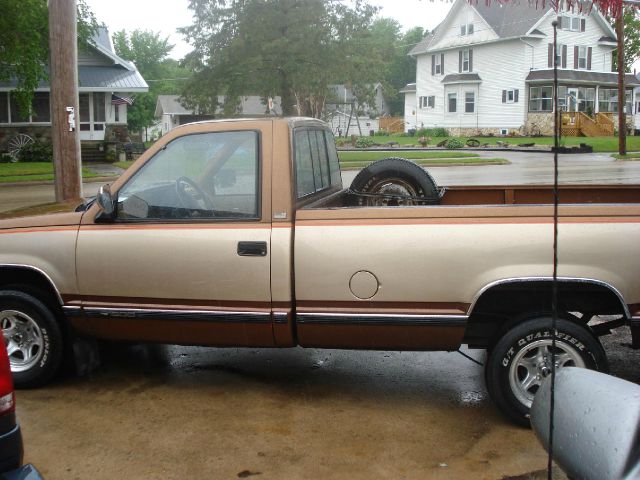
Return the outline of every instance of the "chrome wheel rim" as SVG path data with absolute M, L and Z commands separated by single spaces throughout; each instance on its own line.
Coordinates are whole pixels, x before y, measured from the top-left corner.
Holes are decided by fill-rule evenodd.
M 412 197 L 419 197 L 418 193 L 411 183 L 399 178 L 389 178 L 378 182 L 369 188 L 370 193 L 381 195 L 377 197 L 370 198 L 369 206 L 393 206 L 412 205 L 416 204 Z
M 12 310 L 5 310 L 0 312 L 0 324 L 2 331 L 10 362 L 11 372 L 20 372 L 28 370 L 36 364 L 42 356 L 44 351 L 44 342 L 42 332 L 37 323 L 28 315 L 23 312 Z
M 536 392 L 544 379 L 551 374 L 552 339 L 546 339 L 533 342 L 527 346 L 516 355 L 511 364 L 509 372 L 509 379 L 510 387 L 515 396 L 521 403 L 530 408 Z M 575 348 L 563 342 L 556 341 L 555 356 L 555 364 L 556 370 L 569 366 L 586 368 L 585 362 Z

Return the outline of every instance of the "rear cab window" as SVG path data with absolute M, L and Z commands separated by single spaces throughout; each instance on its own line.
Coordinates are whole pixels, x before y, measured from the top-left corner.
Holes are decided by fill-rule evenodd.
M 333 136 L 330 131 L 318 128 L 296 128 L 294 132 L 294 143 L 296 198 L 302 200 L 326 193 L 341 190 L 342 186 L 338 157 Z

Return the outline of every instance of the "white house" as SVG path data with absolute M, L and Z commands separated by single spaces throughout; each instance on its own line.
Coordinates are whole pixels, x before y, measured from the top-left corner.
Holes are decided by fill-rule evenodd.
M 157 100 L 155 112 L 155 117 L 158 121 L 158 124 L 155 128 L 154 132 L 163 135 L 177 126 L 193 122 L 221 118 L 222 114 L 222 109 L 220 106 L 215 114 L 198 114 L 182 105 L 179 100 L 180 95 L 159 95 Z M 275 97 L 272 101 L 271 107 L 258 96 L 252 95 L 241 97 L 236 113 L 233 117 L 260 117 L 274 115 L 282 115 L 280 97 Z M 224 96 L 218 96 L 218 104 L 224 104 Z
M 444 21 L 409 52 L 417 61 L 415 95 L 410 84 L 405 89 L 405 128 L 422 127 L 444 127 L 454 134 L 467 135 L 490 134 L 507 134 L 513 132 L 551 134 L 553 129 L 553 21 L 558 20 L 559 107 L 564 111 L 573 112 L 563 117 L 563 126 L 578 135 L 613 133 L 617 120 L 617 74 L 612 72 L 612 53 L 616 46 L 616 33 L 595 6 L 589 14 L 569 11 L 558 14 L 550 7 L 538 8 L 528 2 L 501 4 L 494 1 L 489 7 L 483 1 L 473 5 L 466 0 L 456 0 Z M 639 80 L 630 74 L 626 76 L 628 90 L 627 96 L 628 112 L 633 104 L 633 87 L 640 85 Z
M 86 142 L 99 142 L 115 139 L 124 141 L 127 137 L 127 108 L 131 101 L 128 96 L 135 93 L 148 91 L 148 86 L 133 63 L 124 60 L 116 55 L 107 28 L 99 28 L 94 37 L 94 44 L 78 51 L 79 102 L 78 123 L 80 139 L 83 144 L 83 154 Z M 49 95 L 50 87 L 47 82 L 41 82 L 35 93 L 33 103 L 33 113 L 28 116 L 22 116 L 11 93 L 16 87 L 15 81 L 0 82 L 0 151 L 5 150 L 12 139 L 18 135 L 25 135 L 43 141 L 50 141 L 51 120 Z

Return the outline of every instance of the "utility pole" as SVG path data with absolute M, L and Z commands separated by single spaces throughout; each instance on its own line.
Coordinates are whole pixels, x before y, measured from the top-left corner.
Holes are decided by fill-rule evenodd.
M 619 154 L 626 155 L 626 116 L 625 112 L 626 106 L 625 77 L 624 52 L 624 23 L 623 18 L 625 5 L 621 4 L 616 17 L 616 32 L 618 45 L 617 50 L 618 78 L 618 114 Z
M 76 0 L 49 0 L 50 89 L 50 100 L 54 162 L 54 177 L 56 202 L 82 198 L 81 170 L 80 162 L 81 154 L 77 125 L 79 125 L 79 105 L 78 94 Z

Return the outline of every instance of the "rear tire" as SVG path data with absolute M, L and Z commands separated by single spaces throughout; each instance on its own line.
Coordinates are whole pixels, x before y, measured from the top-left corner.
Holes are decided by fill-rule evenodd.
M 521 426 L 529 426 L 529 411 L 536 391 L 542 380 L 550 374 L 552 338 L 551 317 L 543 316 L 525 321 L 516 325 L 504 334 L 492 348 L 485 369 L 485 377 L 487 388 L 492 399 L 503 413 Z M 556 347 L 556 370 L 568 366 L 576 366 L 601 371 L 608 371 L 608 366 L 605 351 L 597 338 L 584 326 L 559 318 L 557 322 Z
M 63 356 L 63 337 L 57 320 L 51 309 L 44 303 L 34 296 L 18 290 L 0 290 L 0 325 L 3 331 L 3 339 L 8 350 L 12 374 L 15 386 L 21 388 L 32 388 L 45 384 L 58 372 Z

